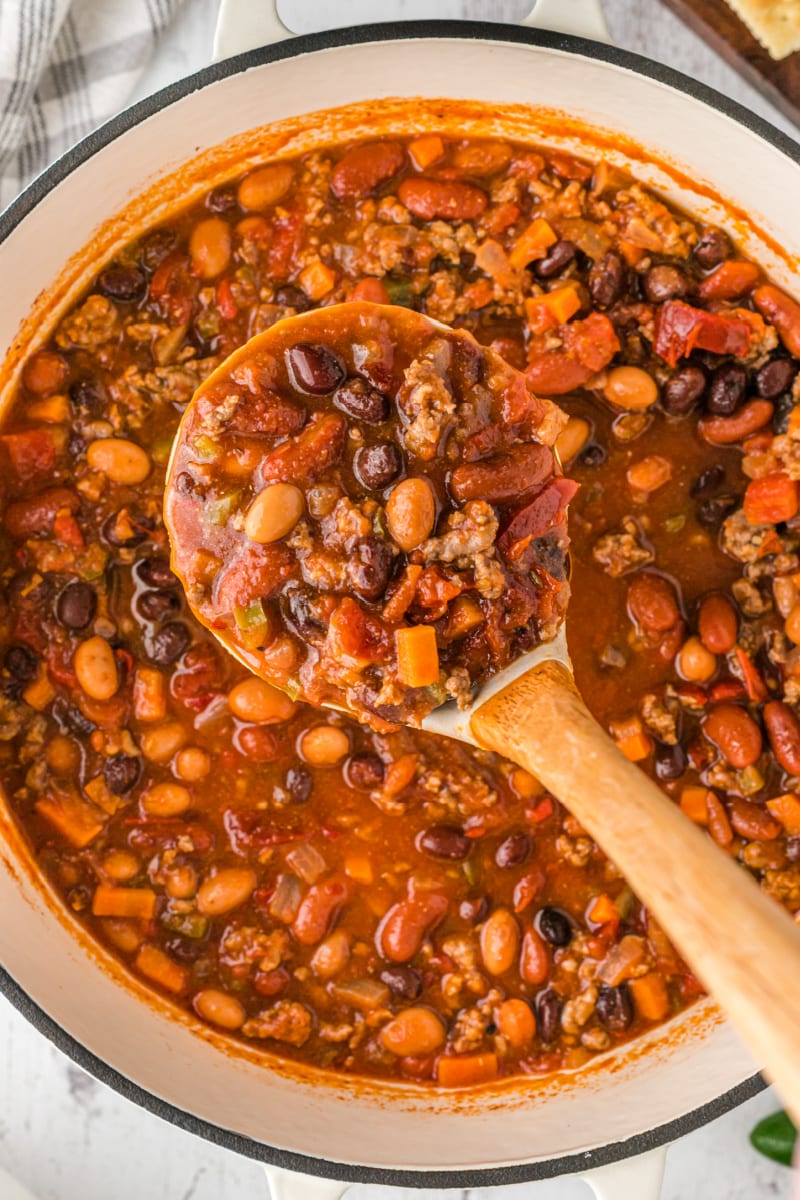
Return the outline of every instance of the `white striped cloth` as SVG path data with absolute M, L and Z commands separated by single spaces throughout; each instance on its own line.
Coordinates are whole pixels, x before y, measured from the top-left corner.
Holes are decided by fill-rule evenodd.
M 74 143 L 123 107 L 133 92 L 160 35 L 184 0 L 0 0 L 0 210 L 13 200 L 25 185 Z

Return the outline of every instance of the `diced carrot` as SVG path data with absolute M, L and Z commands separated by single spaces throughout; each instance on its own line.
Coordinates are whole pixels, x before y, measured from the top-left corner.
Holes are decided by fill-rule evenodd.
M 743 647 L 737 646 L 736 651 L 737 660 L 741 670 L 749 699 L 756 702 L 761 702 L 765 700 L 768 694 L 766 686 L 758 670 Z
M 627 264 L 631 267 L 635 267 L 645 255 L 645 250 L 642 246 L 638 245 L 633 242 L 626 239 L 620 239 L 619 244 L 619 249 Z
M 526 809 L 526 819 L 533 824 L 538 824 L 549 818 L 554 813 L 554 804 L 553 799 L 549 796 L 545 796 L 534 805 Z
M 126 917 L 147 920 L 151 920 L 155 912 L 156 894 L 151 888 L 127 888 L 104 884 L 99 884 L 95 890 L 92 905 L 92 912 L 96 916 Z
M 787 431 L 790 437 L 795 436 L 800 432 L 800 406 L 796 406 L 791 409 L 788 420 Z
M 424 170 L 444 156 L 445 150 L 443 139 L 438 134 L 426 134 L 412 141 L 408 146 L 408 150 L 413 162 L 417 169 Z
M 166 715 L 166 680 L 160 671 L 155 668 L 141 666 L 137 666 L 134 679 L 133 696 L 134 715 L 139 720 L 145 722 L 162 720 Z
M 452 1088 L 473 1086 L 496 1079 L 498 1072 L 498 1063 L 496 1054 L 488 1052 L 465 1055 L 442 1056 L 437 1060 L 436 1069 L 437 1083 L 444 1087 Z
M 709 792 L 707 788 L 697 785 L 691 785 L 682 789 L 679 805 L 681 811 L 695 823 L 701 825 L 707 825 L 708 819 L 707 801 Z
M 797 482 L 784 472 L 774 472 L 759 479 L 752 479 L 747 486 L 743 504 L 745 516 L 751 525 L 776 524 L 790 520 L 795 516 L 800 508 L 800 493 Z
M 509 260 L 512 266 L 520 270 L 525 268 L 530 262 L 545 256 L 547 249 L 558 240 L 558 236 L 549 223 L 543 218 L 537 217 L 522 233 L 509 253 Z
M 663 1019 L 669 1012 L 670 1004 L 666 986 L 662 977 L 654 971 L 639 978 L 630 980 L 628 985 L 631 991 L 638 1014 L 644 1019 L 654 1021 Z
M 653 739 L 647 734 L 643 732 L 616 742 L 621 753 L 632 762 L 638 762 L 648 757 L 653 748 Z
M 787 793 L 766 802 L 766 806 L 772 815 L 780 822 L 787 834 L 794 836 L 800 835 L 800 799 L 792 793 Z
M 350 301 L 364 301 L 382 304 L 390 304 L 391 302 L 388 292 L 380 279 L 373 277 L 366 277 L 358 282 L 353 289 L 349 297 Z
M 395 590 L 387 601 L 382 614 L 383 620 L 389 624 L 397 623 L 402 619 L 413 601 L 423 568 L 416 564 L 407 564 Z
M 611 922 L 619 923 L 620 915 L 611 897 L 604 893 L 595 897 L 591 902 L 587 910 L 587 919 L 598 926 Z
M 76 848 L 82 849 L 89 845 L 104 828 L 104 821 L 101 813 L 76 794 L 46 796 L 35 803 L 34 807 L 37 813 L 50 823 L 54 828 Z
M 397 630 L 395 635 L 398 665 L 398 677 L 407 687 L 425 687 L 436 683 L 439 678 L 439 660 L 435 629 L 429 625 L 419 625 Z
M 56 424 L 68 421 L 69 415 L 69 402 L 66 394 L 59 393 L 34 402 L 26 406 L 25 415 L 29 420 L 39 420 L 45 423 Z
M 626 475 L 627 481 L 633 490 L 650 494 L 663 486 L 672 478 L 672 463 L 661 455 L 648 455 L 629 466 Z
M 55 692 L 46 671 L 42 668 L 35 679 L 25 688 L 22 694 L 22 699 L 32 708 L 38 711 L 42 711 L 48 706 L 55 696 Z
M 565 323 L 579 311 L 582 302 L 577 283 L 570 281 L 562 286 L 550 292 L 526 299 L 525 304 L 526 315 L 528 324 L 534 333 L 540 333 Z
M 186 968 L 175 962 L 159 949 L 150 945 L 143 945 L 139 951 L 135 960 L 135 965 L 138 970 L 149 979 L 174 994 L 179 994 L 185 990 L 189 981 L 189 973 Z
M 698 290 L 702 300 L 729 300 L 738 298 L 751 291 L 758 281 L 761 273 L 759 268 L 751 262 L 730 259 L 721 263 L 717 269 L 703 280 Z
M 356 882 L 368 885 L 374 882 L 374 869 L 371 859 L 365 854 L 350 853 L 344 859 L 344 871 L 348 877 Z
M 337 273 L 320 260 L 311 263 L 301 271 L 298 278 L 300 285 L 307 296 L 313 301 L 318 300 L 327 295 L 333 288 L 337 281 Z

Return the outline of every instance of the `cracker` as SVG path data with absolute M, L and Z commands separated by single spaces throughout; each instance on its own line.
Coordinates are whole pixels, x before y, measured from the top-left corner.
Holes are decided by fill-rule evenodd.
M 766 49 L 773 59 L 782 59 L 800 48 L 800 0 L 727 0 L 729 5 Z

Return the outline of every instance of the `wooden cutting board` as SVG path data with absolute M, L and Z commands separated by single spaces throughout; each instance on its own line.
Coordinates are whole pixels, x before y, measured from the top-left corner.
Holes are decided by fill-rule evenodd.
M 724 0 L 661 0 L 664 4 L 678 16 L 725 60 L 794 122 L 800 126 L 800 50 L 779 61 L 774 60 Z

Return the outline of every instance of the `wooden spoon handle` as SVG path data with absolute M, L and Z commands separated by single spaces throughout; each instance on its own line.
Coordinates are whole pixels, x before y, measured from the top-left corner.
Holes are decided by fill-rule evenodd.
M 747 871 L 713 844 L 652 781 L 620 753 L 589 712 L 574 687 L 569 671 L 551 660 L 536 667 L 480 707 L 471 718 L 472 733 L 480 743 L 525 767 L 564 803 L 620 869 L 634 891 L 655 916 L 701 980 L 727 1012 L 736 1029 L 779 1090 L 796 1123 L 800 1117 L 800 930 L 781 906 L 761 890 Z

